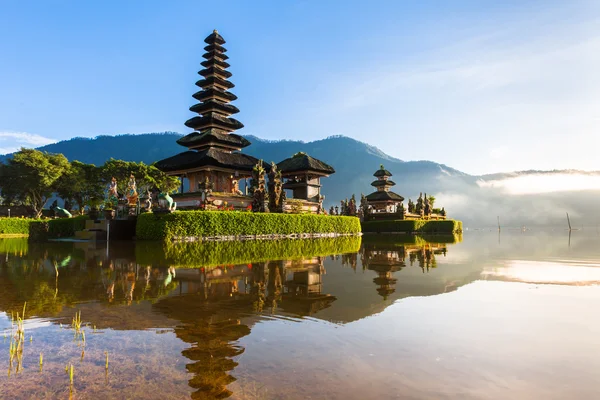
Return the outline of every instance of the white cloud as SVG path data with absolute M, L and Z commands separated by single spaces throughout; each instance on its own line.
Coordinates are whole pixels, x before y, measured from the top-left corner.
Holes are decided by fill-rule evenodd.
M 21 147 L 32 148 L 43 146 L 56 142 L 55 140 L 36 134 L 22 132 L 0 131 L 0 154 L 6 154 L 18 151 Z
M 468 39 L 451 43 L 441 38 L 436 42 L 439 47 L 403 58 L 398 54 L 387 64 L 368 64 L 368 68 L 332 79 L 327 116 L 341 119 L 330 124 L 340 126 L 350 119 L 353 123 L 344 132 L 354 137 L 388 149 L 390 155 L 406 160 L 431 159 L 473 174 L 532 169 L 571 169 L 600 170 L 600 163 L 595 153 L 600 141 L 597 131 L 600 118 L 597 95 L 600 91 L 600 24 L 599 13 L 580 14 L 572 18 L 560 18 L 562 10 L 552 10 L 546 15 L 515 16 L 514 20 L 493 21 L 493 27 L 481 28 Z M 426 138 L 429 146 L 409 145 L 414 138 Z M 357 113 L 367 116 L 362 120 L 358 120 Z M 372 131 L 380 132 L 374 137 L 370 136 Z

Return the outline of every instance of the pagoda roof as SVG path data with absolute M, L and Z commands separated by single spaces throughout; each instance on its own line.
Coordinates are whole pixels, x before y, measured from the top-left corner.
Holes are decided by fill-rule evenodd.
M 205 114 L 211 112 L 218 112 L 225 115 L 230 115 L 238 113 L 239 109 L 233 105 L 220 102 L 213 99 L 209 99 L 201 103 L 195 104 L 188 109 L 193 112 L 201 114 Z
M 198 80 L 195 85 L 201 88 L 204 88 L 211 85 L 219 85 L 230 89 L 234 87 L 235 85 L 231 82 L 213 75 L 208 77 L 204 79 Z
M 220 75 L 224 77 L 225 78 L 230 78 L 232 75 L 232 73 L 228 71 L 212 66 L 211 65 L 210 67 L 203 69 L 198 72 L 199 75 L 206 77 L 213 75 Z
M 377 277 L 373 279 L 373 282 L 378 285 L 384 285 L 395 284 L 397 281 L 397 279 L 395 278 L 381 277 Z
M 220 97 L 226 99 L 229 101 L 233 101 L 237 99 L 237 96 L 232 93 L 227 91 L 223 91 L 213 87 L 214 88 L 208 88 L 204 90 L 196 92 L 191 96 L 200 101 L 204 101 L 207 99 L 214 97 Z
M 248 140 L 241 136 L 236 134 L 231 134 L 221 130 L 215 129 L 208 129 L 201 132 L 193 132 L 177 140 L 177 143 L 186 147 L 196 147 L 204 144 L 215 143 L 215 142 L 229 147 L 242 148 L 249 146 L 251 144 Z
M 329 165 L 302 152 L 284 160 L 277 164 L 278 169 L 283 173 L 287 173 L 305 171 L 310 171 L 319 172 L 327 175 L 335 173 L 335 170 Z
M 213 167 L 218 167 L 250 172 L 260 160 L 248 155 L 240 153 L 233 153 L 213 148 L 209 148 L 201 151 L 195 151 L 191 150 L 183 152 L 171 157 L 159 161 L 154 165 L 161 171 L 166 172 L 191 169 L 208 166 Z M 267 163 L 263 162 L 263 166 L 268 172 L 271 168 Z
M 227 60 L 229 57 L 227 55 L 213 49 L 212 51 L 208 51 L 205 53 L 204 53 L 202 57 L 206 59 L 218 58 L 222 60 Z
M 372 182 L 371 185 L 375 187 L 386 186 L 392 186 L 396 185 L 395 182 L 394 182 L 390 180 L 376 180 Z
M 208 68 L 214 65 L 216 65 L 224 69 L 225 68 L 229 68 L 230 66 L 230 64 L 224 61 L 222 61 L 215 59 L 211 59 L 201 62 L 201 65 L 205 67 L 206 68 Z
M 370 202 L 377 201 L 393 201 L 400 202 L 405 201 L 403 197 L 393 192 L 387 191 L 376 191 L 366 196 L 366 200 Z
M 212 52 L 214 51 L 223 53 L 227 51 L 227 49 L 222 46 L 218 44 L 210 44 L 206 46 L 205 45 L 204 50 L 208 52 Z
M 391 172 L 382 167 L 372 175 L 376 177 L 389 176 L 387 177 L 392 176 Z
M 202 128 L 216 128 L 231 131 L 243 128 L 245 126 L 236 119 L 232 118 L 225 117 L 216 113 L 210 113 L 208 114 L 194 117 L 185 122 L 185 125 L 190 128 L 197 130 L 202 130 Z
M 223 37 L 219 34 L 217 30 L 215 29 L 210 35 L 205 38 L 204 42 L 210 45 L 211 44 L 219 44 L 221 45 L 226 43 L 226 42 Z

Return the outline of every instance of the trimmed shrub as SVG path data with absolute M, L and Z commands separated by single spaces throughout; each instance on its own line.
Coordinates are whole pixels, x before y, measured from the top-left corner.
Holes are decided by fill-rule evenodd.
M 85 215 L 71 218 L 65 218 L 42 220 L 31 220 L 29 239 L 31 241 L 44 241 L 53 238 L 62 238 L 74 236 L 76 231 L 85 229 L 85 221 L 89 218 Z
M 380 221 L 367 221 L 362 223 L 362 231 L 371 233 L 386 232 L 419 233 L 427 233 L 436 234 L 440 233 L 449 234 L 462 232 L 462 222 L 455 220 L 384 220 Z
M 291 234 L 308 234 L 325 233 L 356 234 L 360 233 L 360 223 L 358 218 L 354 217 L 299 214 L 254 213 L 238 212 L 204 211 L 180 211 L 164 215 L 149 213 L 139 215 L 137 221 L 136 234 L 138 239 L 149 240 L 171 240 L 177 237 L 201 237 L 278 234 L 284 235 Z
M 70 237 L 75 236 L 75 231 L 85 230 L 85 221 L 89 218 L 85 215 L 71 218 L 66 218 L 52 219 L 47 221 L 49 227 L 48 232 L 49 238 L 59 238 Z
M 243 264 L 282 260 L 292 260 L 322 256 L 352 253 L 358 252 L 361 244 L 361 236 L 350 236 L 346 237 L 324 238 L 300 240 L 289 239 L 273 240 L 227 241 L 191 242 L 163 242 L 162 245 L 154 242 L 136 242 L 136 259 L 139 264 L 154 265 L 173 265 L 179 267 L 209 267 L 213 266 Z
M 35 220 L 24 218 L 0 218 L 0 235 L 6 234 L 7 235 L 29 235 L 30 223 Z

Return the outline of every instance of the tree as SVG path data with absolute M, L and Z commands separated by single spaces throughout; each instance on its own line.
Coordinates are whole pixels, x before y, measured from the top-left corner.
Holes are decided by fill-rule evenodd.
M 53 154 L 32 149 L 26 149 L 22 148 L 19 152 L 15 153 L 12 158 L 0 166 L 0 179 L 3 196 L 9 199 L 17 200 L 32 207 L 36 218 L 41 217 L 43 208 L 55 190 L 57 181 L 69 168 L 69 161 L 61 154 Z
M 434 203 L 436 199 L 435 197 L 430 195 L 429 197 L 428 195 L 429 202 L 432 209 L 433 209 L 434 205 Z
M 101 176 L 100 180 L 106 188 L 113 176 L 117 179 L 118 193 L 124 193 L 131 174 L 135 176 L 138 193 L 142 193 L 149 189 L 156 187 L 163 192 L 171 192 L 175 190 L 179 187 L 179 182 L 178 177 L 168 176 L 153 165 L 148 165 L 141 162 L 140 163 L 117 160 L 110 158 L 101 168 Z
M 104 185 L 100 178 L 100 168 L 92 164 L 88 164 L 77 161 L 73 161 L 70 165 L 68 171 L 59 178 L 56 185 L 56 189 L 57 193 L 63 200 L 68 201 L 73 200 L 78 206 L 80 213 L 82 213 L 85 205 L 90 205 L 92 202 L 101 200 L 104 196 Z

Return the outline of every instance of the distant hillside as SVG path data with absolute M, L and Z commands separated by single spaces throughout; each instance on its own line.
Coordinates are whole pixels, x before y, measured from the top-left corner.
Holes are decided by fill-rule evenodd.
M 272 161 L 279 162 L 301 150 L 333 166 L 337 172 L 322 181 L 327 204 L 337 203 L 340 199 L 351 196 L 354 192 L 358 197 L 362 193 L 369 193 L 374 190 L 369 184 L 375 179 L 372 175 L 382 163 L 394 174 L 395 190 L 407 198 L 418 196 L 418 192 L 439 190 L 442 177 L 470 178 L 468 175 L 443 165 L 428 161 L 419 161 L 405 162 L 387 155 L 377 148 L 356 140 L 342 136 L 336 136 L 312 142 L 292 141 L 288 140 L 276 141 L 268 141 L 252 136 L 247 136 L 253 144 L 243 151 L 268 162 Z M 69 159 L 100 165 L 110 158 L 121 159 L 129 161 L 142 161 L 149 164 L 186 150 L 175 141 L 183 135 L 173 132 L 131 135 L 101 136 L 94 138 L 74 138 L 38 148 L 44 151 L 63 154 Z
M 495 226 L 497 216 L 501 216 L 504 225 L 563 225 L 565 212 L 569 212 L 576 226 L 580 221 L 600 223 L 600 213 L 596 208 L 597 200 L 600 196 L 600 190 L 561 191 L 559 186 L 555 193 L 545 193 L 522 195 L 509 195 L 500 183 L 511 178 L 561 175 L 570 174 L 581 179 L 589 178 L 598 181 L 600 173 L 572 171 L 528 171 L 472 176 L 444 165 L 429 161 L 404 161 L 391 157 L 375 147 L 344 136 L 336 136 L 311 142 L 285 140 L 279 141 L 268 141 L 252 136 L 247 136 L 253 144 L 243 151 L 266 161 L 279 162 L 299 151 L 303 151 L 333 166 L 337 172 L 330 177 L 322 180 L 325 203 L 328 207 L 353 194 L 368 193 L 374 191 L 370 184 L 374 179 L 372 175 L 382 164 L 395 175 L 392 179 L 397 185 L 392 189 L 406 198 L 416 199 L 421 191 L 436 196 L 438 206 L 445 206 L 451 216 L 465 220 L 466 226 Z M 95 138 L 76 138 L 41 147 L 40 150 L 63 154 L 69 159 L 100 165 L 111 157 L 131 161 L 142 161 L 149 164 L 186 150 L 175 141 L 183 135 L 173 132 L 134 135 L 102 136 Z

